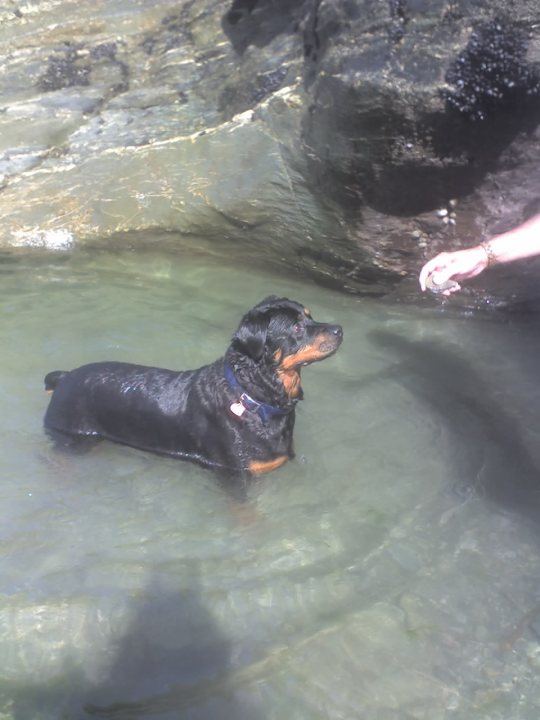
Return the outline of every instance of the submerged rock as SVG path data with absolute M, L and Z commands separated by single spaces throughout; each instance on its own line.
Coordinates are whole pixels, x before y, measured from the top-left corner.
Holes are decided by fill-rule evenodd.
M 69 0 L 12 1 L 0 8 L 0 36 L 3 71 L 0 78 L 0 238 L 3 246 L 143 245 L 153 237 L 173 248 L 194 237 L 220 251 L 234 252 L 240 261 L 258 260 L 301 273 L 346 291 L 401 298 L 417 297 L 416 275 L 424 260 L 439 250 L 457 248 L 513 226 L 540 208 L 540 9 L 526 0 L 476 0 L 473 4 L 451 0 L 254 0 L 106 1 L 97 8 Z M 526 269 L 487 273 L 475 282 L 478 295 L 496 303 L 523 302 L 535 297 L 540 266 L 529 262 Z M 473 292 L 451 302 L 477 303 Z

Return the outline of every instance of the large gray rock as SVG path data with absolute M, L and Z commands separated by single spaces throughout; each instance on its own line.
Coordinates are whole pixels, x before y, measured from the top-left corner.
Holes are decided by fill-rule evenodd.
M 166 246 L 203 245 L 303 273 L 348 291 L 410 298 L 416 295 L 416 275 L 424 259 L 437 251 L 470 243 L 516 224 L 540 207 L 540 9 L 534 0 L 451 0 L 150 0 L 83 3 L 67 0 L 9 1 L 0 5 L 0 241 L 2 245 L 142 245 L 153 237 Z M 513 274 L 486 273 L 476 285 L 481 292 L 487 287 L 491 301 L 526 300 L 536 292 L 517 269 Z

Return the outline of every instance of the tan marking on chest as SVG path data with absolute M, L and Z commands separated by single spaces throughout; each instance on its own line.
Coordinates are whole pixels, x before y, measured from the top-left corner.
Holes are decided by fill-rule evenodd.
M 280 467 L 287 462 L 288 456 L 283 455 L 276 458 L 272 460 L 266 461 L 253 460 L 249 462 L 248 467 L 249 471 L 254 475 L 259 475 L 267 473 L 272 471 Z
M 295 370 L 286 370 L 282 368 L 278 368 L 277 374 L 283 385 L 288 396 L 292 398 L 298 397 L 301 386 L 301 381 L 300 374 Z

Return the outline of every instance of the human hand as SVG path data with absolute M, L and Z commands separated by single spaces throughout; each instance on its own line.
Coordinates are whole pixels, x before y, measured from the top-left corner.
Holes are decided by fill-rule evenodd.
M 452 279 L 456 281 L 470 279 L 480 274 L 488 265 L 488 256 L 483 247 L 480 245 L 475 247 L 450 253 L 442 253 L 433 258 L 424 265 L 419 276 L 419 280 L 422 291 L 426 291 L 426 282 L 429 278 L 436 287 Z M 442 291 L 445 296 L 462 289 L 457 281 L 454 285 Z

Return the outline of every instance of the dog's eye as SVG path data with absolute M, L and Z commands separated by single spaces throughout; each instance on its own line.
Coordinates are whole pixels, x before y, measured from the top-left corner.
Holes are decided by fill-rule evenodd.
M 301 324 L 299 323 L 295 323 L 293 327 L 293 331 L 295 335 L 301 335 L 303 331 L 303 328 Z

